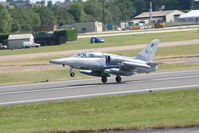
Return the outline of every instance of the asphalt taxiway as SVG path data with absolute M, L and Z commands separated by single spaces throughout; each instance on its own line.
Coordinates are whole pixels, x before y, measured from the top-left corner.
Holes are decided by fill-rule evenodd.
M 69 99 L 79 98 L 92 97 L 110 95 L 115 95 L 133 93 L 149 92 L 165 90 L 178 89 L 192 88 L 199 87 L 199 69 L 194 70 L 177 71 L 169 72 L 163 72 L 147 74 L 141 74 L 128 77 L 123 77 L 121 84 L 115 83 L 115 77 L 108 78 L 108 82 L 105 84 L 101 83 L 101 79 L 99 78 L 84 79 L 76 80 L 63 81 L 53 82 L 48 82 L 31 84 L 15 85 L 4 86 L 0 86 L 0 105 L 22 104 L 40 102 L 51 101 Z

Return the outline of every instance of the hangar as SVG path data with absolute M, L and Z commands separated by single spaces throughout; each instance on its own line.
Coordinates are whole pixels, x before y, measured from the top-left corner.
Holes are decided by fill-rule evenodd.
M 152 21 L 157 22 L 155 21 L 168 22 L 177 22 L 180 16 L 186 13 L 183 12 L 178 10 L 166 10 L 164 11 L 153 11 L 152 14 Z M 144 12 L 139 15 L 134 17 L 132 21 L 135 23 L 141 23 L 148 24 L 149 22 L 150 17 L 150 13 L 148 12 Z
M 180 17 L 181 20 L 187 22 L 198 22 L 199 24 L 199 10 L 193 10 L 181 16 Z
M 28 41 L 29 42 L 35 43 L 34 42 L 34 38 L 32 34 L 17 34 L 13 35 L 9 35 L 8 39 L 8 43 L 7 47 L 10 49 L 23 48 L 23 43 Z
M 71 24 L 71 28 L 74 28 L 78 30 L 78 32 L 82 33 L 93 32 L 102 32 L 102 23 L 100 22 L 82 22 L 78 23 L 73 23 Z

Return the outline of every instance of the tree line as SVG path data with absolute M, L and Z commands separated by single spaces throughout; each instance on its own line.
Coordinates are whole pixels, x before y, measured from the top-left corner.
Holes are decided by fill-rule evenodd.
M 149 10 L 149 2 L 152 1 L 153 5 L 153 11 L 164 10 L 172 10 L 176 9 L 181 10 L 189 10 L 191 6 L 191 0 L 87 0 L 85 3 L 81 0 L 77 0 L 69 1 L 71 0 L 66 0 L 70 5 L 65 8 L 61 7 L 52 4 L 52 1 L 49 1 L 47 7 L 39 7 L 27 8 L 23 7 L 11 9 L 8 9 L 0 5 L 0 33 L 16 32 L 27 31 L 31 31 L 33 26 L 40 26 L 53 25 L 64 26 L 72 23 L 73 22 L 78 22 L 99 21 L 105 24 L 118 24 L 123 21 L 127 21 L 131 19 L 136 15 Z

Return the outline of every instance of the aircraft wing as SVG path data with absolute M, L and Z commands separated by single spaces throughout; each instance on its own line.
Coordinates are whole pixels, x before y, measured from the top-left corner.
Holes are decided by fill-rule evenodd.
M 150 68 L 150 66 L 144 63 L 128 62 L 124 62 L 122 63 L 124 67 L 129 68 L 134 68 L 139 67 L 146 68 Z
M 123 64 L 120 64 L 116 65 L 107 65 L 104 67 L 105 69 L 114 68 L 118 68 L 124 66 Z

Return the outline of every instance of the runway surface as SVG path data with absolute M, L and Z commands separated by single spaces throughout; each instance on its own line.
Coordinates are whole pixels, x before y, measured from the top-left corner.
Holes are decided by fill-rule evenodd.
M 86 132 L 89 133 L 199 133 L 199 128 L 176 128 L 174 129 L 156 129 L 140 130 L 134 130 L 118 131 L 112 131 L 96 132 Z
M 86 79 L 76 80 L 65 81 L 53 82 L 40 83 L 30 84 L 16 85 L 4 86 L 0 86 L 0 105 L 22 104 L 29 103 L 40 102 L 60 100 L 69 99 L 79 98 L 92 97 L 109 95 L 113 95 L 133 93 L 137 93 L 155 91 L 175 89 L 181 89 L 199 87 L 199 68 L 194 70 L 166 72 L 146 74 L 141 74 L 128 77 L 123 77 L 123 82 L 119 84 L 115 83 L 115 77 L 108 78 L 108 83 L 105 84 L 101 83 L 101 79 L 99 78 Z

